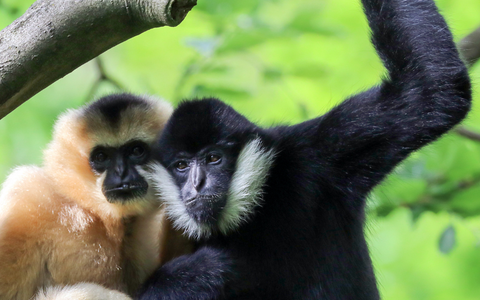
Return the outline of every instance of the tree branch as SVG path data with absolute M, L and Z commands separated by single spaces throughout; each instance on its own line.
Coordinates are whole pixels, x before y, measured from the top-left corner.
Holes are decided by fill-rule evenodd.
M 454 131 L 459 135 L 474 141 L 480 142 L 480 134 L 467 129 L 465 127 L 461 126 L 460 126 L 456 128 L 455 129 Z
M 117 90 L 122 91 L 126 91 L 126 89 L 119 81 L 112 77 L 108 74 L 107 73 L 104 67 L 103 62 L 100 57 L 96 57 L 94 60 L 99 75 L 97 79 L 93 84 L 88 93 L 86 99 L 86 101 L 91 101 L 97 91 L 102 83 L 106 81 L 113 85 Z
M 479 27 L 465 37 L 457 44 L 460 54 L 463 58 L 467 67 L 472 67 L 480 58 L 480 27 Z M 459 135 L 464 137 L 475 141 L 480 142 L 480 134 L 467 129 L 462 126 L 458 126 L 454 131 Z
M 468 67 L 470 67 L 477 62 L 480 57 L 480 27 L 479 27 L 467 36 L 462 39 L 458 44 L 458 48 Z
M 196 0 L 111 0 L 107 1 L 99 0 L 38 0 L 19 18 L 10 25 L 0 32 L 0 119 L 44 88 L 72 71 L 79 66 L 118 44 L 151 28 L 165 26 L 176 26 L 184 19 L 186 15 L 196 4 Z

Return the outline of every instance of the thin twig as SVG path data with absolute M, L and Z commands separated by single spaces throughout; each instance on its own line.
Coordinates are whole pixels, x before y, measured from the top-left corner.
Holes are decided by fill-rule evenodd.
M 460 126 L 453 131 L 459 135 L 474 141 L 480 142 L 480 134 L 478 133 L 465 128 L 466 127 Z
M 104 66 L 103 61 L 100 57 L 94 58 L 94 62 L 98 72 L 98 77 L 96 81 L 95 81 L 90 89 L 89 93 L 87 95 L 87 101 L 91 100 L 97 91 L 100 86 L 101 82 L 107 82 L 111 84 L 116 88 L 119 90 L 124 91 L 126 90 L 124 86 L 117 80 L 111 76 L 109 75 Z
M 467 66 L 472 67 L 480 58 L 480 27 L 479 27 L 465 37 L 458 43 L 458 47 L 460 54 L 464 59 Z M 480 142 L 480 134 L 465 128 L 464 126 L 459 126 L 453 131 L 463 137 L 470 139 L 474 141 Z
M 462 57 L 463 57 L 468 67 L 470 67 L 478 61 L 480 57 L 480 27 L 465 37 L 458 43 L 458 47 Z

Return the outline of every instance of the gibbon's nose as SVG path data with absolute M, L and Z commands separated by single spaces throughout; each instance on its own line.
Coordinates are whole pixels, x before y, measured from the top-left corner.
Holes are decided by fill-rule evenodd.
M 196 191 L 200 191 L 203 187 L 205 183 L 206 176 L 205 175 L 205 171 L 203 167 L 196 164 L 194 164 L 191 169 L 190 174 L 190 180 L 192 184 Z
M 123 177 L 126 175 L 127 167 L 126 163 L 123 158 L 119 155 L 114 160 L 113 170 L 117 176 L 122 177 Z

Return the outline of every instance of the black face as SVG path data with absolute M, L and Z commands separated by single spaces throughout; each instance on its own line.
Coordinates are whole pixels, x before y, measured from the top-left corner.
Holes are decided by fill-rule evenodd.
M 227 202 L 228 193 L 240 151 L 246 143 L 257 135 L 258 131 L 257 127 L 229 106 L 216 99 L 205 99 L 182 102 L 173 113 L 166 125 L 156 146 L 155 156 L 169 172 L 175 180 L 180 192 L 180 196 L 188 214 L 198 224 L 211 228 L 216 227 Z
M 217 222 L 219 215 L 225 206 L 227 199 L 227 195 L 230 181 L 234 171 L 236 160 L 236 154 L 226 147 L 213 146 L 204 148 L 194 154 L 183 152 L 178 153 L 172 161 L 166 164 L 180 189 L 181 198 L 189 215 L 197 222 L 201 224 L 213 225 Z
M 146 164 L 150 159 L 150 148 L 144 142 L 138 141 L 132 141 L 118 148 L 99 146 L 95 147 L 90 154 L 90 165 L 95 172 L 100 173 L 106 172 L 106 176 L 104 180 L 102 190 L 109 202 L 121 202 L 144 196 L 147 193 L 148 185 L 144 178 L 139 174 L 135 167 Z

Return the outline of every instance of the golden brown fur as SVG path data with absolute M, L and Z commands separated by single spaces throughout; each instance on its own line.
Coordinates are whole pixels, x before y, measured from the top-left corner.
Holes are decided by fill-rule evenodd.
M 92 148 L 97 145 L 119 146 L 132 139 L 138 139 L 151 144 L 162 129 L 173 108 L 160 101 L 146 99 L 151 106 L 149 110 L 128 109 L 122 112 L 120 126 L 114 128 L 99 115 L 86 113 L 86 108 L 66 112 L 56 123 L 52 141 L 44 152 L 44 167 L 26 166 L 16 168 L 7 179 L 0 194 L 0 295 L 2 300 L 27 300 L 46 287 L 72 285 L 82 282 L 98 283 L 104 287 L 121 291 L 131 294 L 159 263 L 160 257 L 171 256 L 172 251 L 181 254 L 184 242 L 177 238 L 170 244 L 167 240 L 169 226 L 150 187 L 145 197 L 122 204 L 108 202 L 102 192 L 102 175 L 92 171 L 89 162 L 89 155 Z M 37 299 L 55 299 L 53 291 L 51 296 L 40 294 Z

